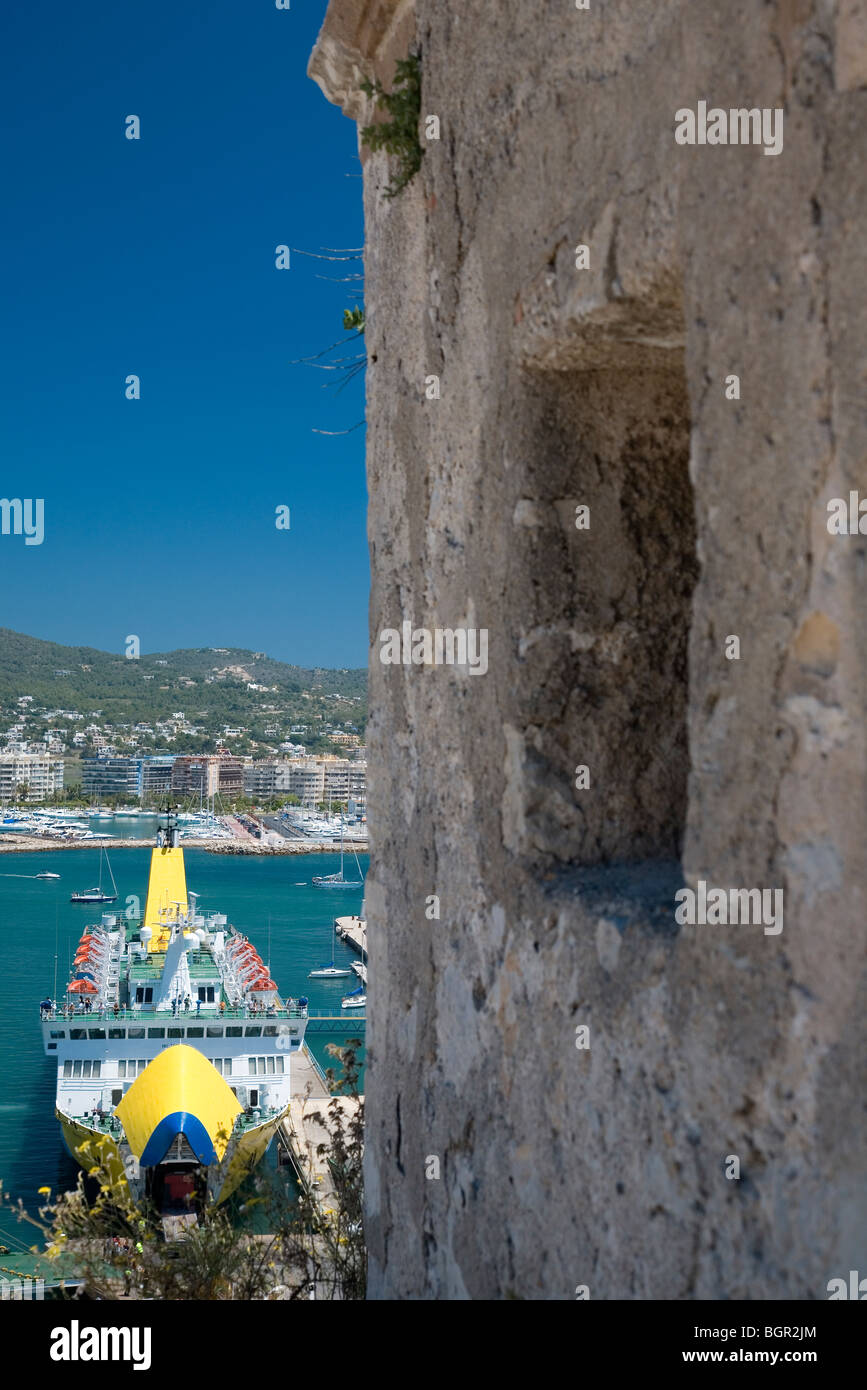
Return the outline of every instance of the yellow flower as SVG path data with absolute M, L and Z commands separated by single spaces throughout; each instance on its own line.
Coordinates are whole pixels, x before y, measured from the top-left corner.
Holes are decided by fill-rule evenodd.
M 38 1189 L 39 1195 L 50 1195 L 51 1188 L 47 1186 L 43 1186 Z

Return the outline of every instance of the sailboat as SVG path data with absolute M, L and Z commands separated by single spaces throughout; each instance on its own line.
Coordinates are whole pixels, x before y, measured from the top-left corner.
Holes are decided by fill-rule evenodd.
M 70 902 L 77 903 L 111 903 L 116 901 L 118 896 L 116 885 L 106 851 L 101 846 L 100 851 L 99 882 L 97 887 L 80 892 L 72 893 L 70 897 Z M 112 885 L 112 892 L 103 891 L 102 884 L 102 878 L 103 870 L 102 865 L 104 855 Z
M 323 876 L 312 876 L 312 885 L 321 888 L 354 888 L 363 887 L 363 880 L 357 854 L 353 851 L 359 879 L 355 881 L 347 879 L 344 875 L 343 867 L 344 861 L 344 846 L 343 835 L 341 831 L 341 860 L 339 873 Z
M 362 1008 L 366 1006 L 366 993 L 364 985 L 359 985 L 358 988 L 343 998 L 341 1005 L 342 1009 Z
M 343 968 L 335 966 L 334 959 L 334 946 L 336 925 L 333 920 L 332 927 L 332 953 L 331 960 L 329 964 L 309 972 L 308 978 L 329 978 L 346 977 L 351 974 L 350 968 Z

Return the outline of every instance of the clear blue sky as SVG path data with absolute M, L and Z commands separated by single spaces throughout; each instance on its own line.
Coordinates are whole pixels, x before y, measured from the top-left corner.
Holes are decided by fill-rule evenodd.
M 3 7 L 0 29 L 0 118 L 3 124 L 0 394 L 0 497 L 45 498 L 45 541 L 40 547 L 0 534 L 0 625 L 43 638 L 121 651 L 126 634 L 138 634 L 144 652 L 205 645 L 243 645 L 301 665 L 366 665 L 368 564 L 365 528 L 364 428 L 337 440 L 311 430 L 348 428 L 363 417 L 363 377 L 338 396 L 321 386 L 331 375 L 289 363 L 340 338 L 348 288 L 315 277 L 352 271 L 293 254 L 290 271 L 275 270 L 275 247 L 358 247 L 364 239 L 356 129 L 305 75 L 327 0 L 292 0 L 291 11 L 277 10 L 272 0 L 40 1 Z M 125 400 L 125 377 L 141 376 L 142 400 Z M 129 113 L 141 117 L 141 141 L 124 138 Z M 290 506 L 291 530 L 275 529 L 276 505 Z

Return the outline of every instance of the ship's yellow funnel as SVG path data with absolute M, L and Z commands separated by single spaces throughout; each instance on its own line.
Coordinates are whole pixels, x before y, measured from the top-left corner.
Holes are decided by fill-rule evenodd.
M 170 923 L 179 912 L 186 913 L 188 905 L 183 848 L 163 847 L 154 849 L 152 853 L 144 925 L 151 928 L 153 933 L 150 943 L 151 952 L 165 951 L 170 938 Z

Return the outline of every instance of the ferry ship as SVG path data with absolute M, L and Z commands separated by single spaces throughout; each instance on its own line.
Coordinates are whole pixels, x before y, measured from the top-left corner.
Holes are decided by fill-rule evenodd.
M 263 1156 L 289 1107 L 292 1057 L 302 1046 L 307 1022 L 307 998 L 284 999 L 252 944 L 217 911 L 206 916 L 197 910 L 197 894 L 187 891 L 184 857 L 176 821 L 170 813 L 152 852 L 144 917 L 133 921 L 109 912 L 84 931 L 78 944 L 64 1003 L 46 998 L 40 1005 L 44 1049 L 57 1066 L 56 1113 L 68 1149 L 86 1170 L 100 1163 L 117 1183 L 126 1184 L 134 1200 L 149 1199 L 164 1217 L 210 1201 L 223 1203 Z

